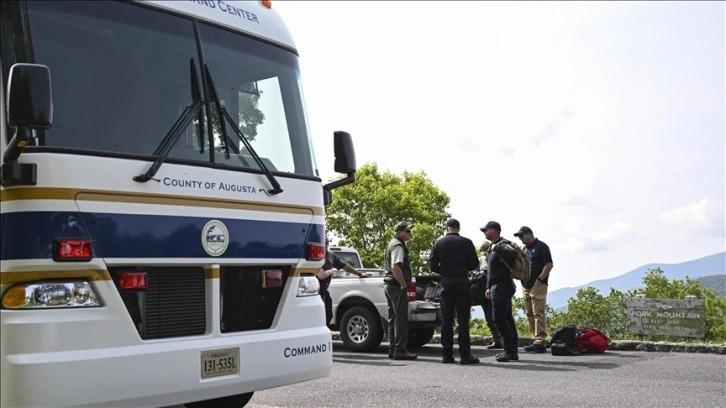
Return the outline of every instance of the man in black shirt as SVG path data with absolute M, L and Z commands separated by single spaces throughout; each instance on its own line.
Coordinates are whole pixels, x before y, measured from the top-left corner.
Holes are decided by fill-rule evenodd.
M 332 277 L 336 271 L 334 270 L 342 269 L 350 273 L 357 275 L 362 278 L 370 276 L 368 273 L 358 271 L 351 265 L 342 261 L 333 253 L 329 249 L 329 239 L 326 237 L 325 245 L 326 257 L 323 265 L 319 270 L 316 276 L 319 282 L 319 293 L 325 305 L 326 324 L 329 324 L 333 316 L 332 303 L 332 299 L 328 290 Z
M 534 237 L 533 232 L 529 227 L 523 226 L 514 235 L 519 238 L 525 246 L 524 250 L 528 256 L 531 268 L 531 279 L 522 282 L 522 291 L 525 302 L 525 308 L 531 331 L 534 336 L 533 344 L 524 347 L 525 351 L 542 353 L 546 352 L 547 329 L 546 324 L 546 301 L 548 285 L 548 277 L 553 266 L 551 253 L 547 244 Z
M 446 222 L 446 235 L 435 242 L 431 251 L 429 262 L 430 270 L 441 275 L 442 322 L 441 329 L 441 338 L 443 363 L 453 363 L 453 328 L 454 312 L 456 311 L 458 323 L 458 339 L 460 360 L 460 364 L 474 364 L 479 363 L 479 359 L 471 355 L 471 348 L 469 328 L 471 301 L 471 289 L 468 275 L 470 271 L 474 270 L 478 267 L 479 262 L 473 242 L 469 239 L 459 235 L 460 225 L 459 221 L 452 218 Z
M 485 235 L 488 240 L 492 242 L 487 256 L 488 274 L 486 297 L 492 301 L 492 314 L 503 341 L 504 352 L 494 356 L 498 362 L 518 361 L 518 334 L 512 311 L 512 298 L 517 290 L 509 270 L 503 261 L 510 265 L 515 261 L 516 253 L 509 245 L 502 241 L 500 224 L 495 221 L 490 221 L 480 229 Z
M 481 257 L 479 259 L 479 268 L 477 269 L 478 275 L 476 279 L 472 279 L 472 295 L 473 299 L 482 298 L 480 302 L 484 315 L 486 323 L 492 337 L 492 342 L 485 347 L 488 349 L 503 349 L 500 333 L 493 319 L 492 308 L 491 301 L 485 297 L 487 282 L 487 277 L 488 269 L 487 256 L 491 243 L 486 240 L 480 246 Z M 479 291 L 481 293 L 473 293 Z

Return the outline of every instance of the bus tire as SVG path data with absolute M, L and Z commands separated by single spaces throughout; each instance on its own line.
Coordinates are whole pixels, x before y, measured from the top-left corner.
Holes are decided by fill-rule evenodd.
M 341 319 L 340 332 L 341 338 L 347 349 L 357 352 L 369 352 L 377 349 L 381 343 L 383 336 L 383 329 L 378 316 L 368 308 L 359 306 L 355 306 L 346 311 Z
M 183 404 L 187 408 L 240 408 L 245 406 L 251 399 L 254 393 L 254 392 L 247 393 L 201 401 Z
M 435 330 L 432 326 L 431 328 L 427 328 L 409 329 L 408 336 L 408 341 L 407 345 L 412 348 L 421 347 L 425 345 L 430 342 L 434 335 Z

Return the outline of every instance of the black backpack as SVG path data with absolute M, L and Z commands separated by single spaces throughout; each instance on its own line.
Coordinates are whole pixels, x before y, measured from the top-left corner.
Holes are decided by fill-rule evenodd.
M 570 348 L 574 349 L 576 343 L 578 332 L 577 327 L 573 325 L 567 325 L 559 328 L 552 333 L 550 341 L 551 344 L 559 341 L 563 343 Z
M 566 344 L 560 341 L 556 341 L 550 345 L 551 354 L 557 356 L 578 356 L 582 354 L 574 349 L 568 348 Z
M 475 274 L 470 278 L 471 286 L 470 285 L 471 293 L 471 306 L 475 306 L 479 305 L 482 306 L 489 301 L 485 296 L 487 279 L 486 281 L 486 275 L 480 274 Z

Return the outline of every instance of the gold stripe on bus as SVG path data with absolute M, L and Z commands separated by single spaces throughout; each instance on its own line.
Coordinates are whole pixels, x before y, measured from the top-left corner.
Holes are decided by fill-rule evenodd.
M 291 268 L 289 275 L 291 277 L 298 277 L 304 275 L 315 275 L 318 270 L 314 268 Z M 205 268 L 205 279 L 220 279 L 220 268 L 216 267 L 211 268 Z
M 14 188 L 0 190 L 0 202 L 6 202 L 18 200 L 34 200 L 38 199 L 53 200 L 81 200 L 107 202 L 186 206 L 187 207 L 195 207 L 218 208 L 280 213 L 324 215 L 324 209 L 320 207 L 309 207 L 252 202 L 241 200 L 217 199 L 206 197 L 159 194 L 97 190 L 84 190 L 64 188 Z
M 30 282 L 49 279 L 83 278 L 92 281 L 97 281 L 112 280 L 107 270 L 88 270 L 53 270 L 31 271 L 18 271 L 8 272 L 4 271 L 0 272 L 0 284 L 14 284 L 24 282 Z
M 297 276 L 310 275 L 316 275 L 319 269 L 317 268 L 293 268 L 290 273 L 290 276 Z
M 220 268 L 218 267 L 211 267 L 209 268 L 205 268 L 205 279 L 219 279 L 220 277 Z
M 107 270 L 44 270 L 42 271 L 18 271 L 8 272 L 4 271 L 0 272 L 0 284 L 14 284 L 24 282 L 30 282 L 49 279 L 57 279 L 80 278 L 88 279 L 90 281 L 95 281 L 112 280 Z M 292 268 L 289 275 L 291 277 L 306 275 L 314 275 L 318 272 L 316 268 Z M 220 279 L 220 267 L 213 267 L 211 268 L 205 268 L 205 279 Z
M 0 190 L 0 202 L 4 202 L 18 200 L 34 200 L 38 199 L 53 200 L 73 200 L 79 191 L 78 189 L 58 188 L 27 188 L 22 188 L 4 189 Z

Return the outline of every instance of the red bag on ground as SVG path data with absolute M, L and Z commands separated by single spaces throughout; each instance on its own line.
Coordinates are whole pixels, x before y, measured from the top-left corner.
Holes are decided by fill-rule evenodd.
M 604 353 L 608 346 L 610 345 L 611 341 L 607 336 L 598 330 L 593 328 L 586 328 L 579 333 L 575 345 L 576 349 L 582 353 Z

